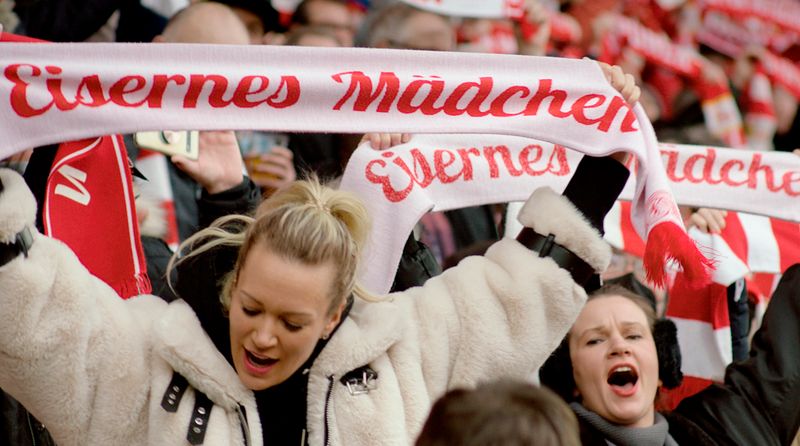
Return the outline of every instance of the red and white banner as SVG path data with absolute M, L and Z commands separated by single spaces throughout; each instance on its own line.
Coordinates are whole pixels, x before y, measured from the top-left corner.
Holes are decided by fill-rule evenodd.
M 341 183 L 341 188 L 355 192 L 363 198 L 373 217 L 372 241 L 364 263 L 371 266 L 363 279 L 372 290 L 387 290 L 391 284 L 404 244 L 403 234 L 408 234 L 422 215 L 430 210 L 439 211 L 483 204 L 525 200 L 532 189 L 546 185 L 560 192 L 566 187 L 582 155 L 555 144 L 518 137 L 490 135 L 415 135 L 409 143 L 379 153 L 363 145 L 352 156 Z M 800 208 L 797 203 L 800 192 L 800 157 L 784 152 L 759 152 L 698 146 L 661 144 L 660 149 L 668 180 L 679 204 L 730 209 L 800 221 Z M 633 175 L 621 195 L 622 199 L 632 200 L 636 185 Z
M 622 53 L 622 49 L 628 47 L 644 57 L 651 62 L 674 71 L 686 77 L 695 77 L 700 74 L 703 61 L 702 56 L 692 48 L 674 44 L 665 34 L 658 33 L 627 17 L 616 15 L 613 21 L 613 25 L 604 36 L 601 60 L 610 63 L 614 63 Z
M 525 0 L 400 0 L 405 3 L 438 14 L 454 17 L 485 18 L 493 19 L 506 18 L 518 18 L 522 17 L 524 10 Z
M 508 18 L 521 21 L 525 16 L 525 0 L 401 0 L 405 3 L 434 13 L 451 17 L 495 19 L 503 19 Z M 550 29 L 550 39 L 562 42 L 577 42 L 580 38 L 580 28 L 576 27 L 573 19 L 568 15 L 552 10 L 545 10 L 549 18 Z M 523 27 L 523 33 L 531 32 Z
M 149 44 L 59 44 L 37 45 L 4 43 L 0 52 L 0 138 L 0 158 L 23 148 L 93 135 L 163 129 L 244 129 L 329 132 L 498 133 L 538 138 L 598 156 L 624 150 L 635 154 L 639 162 L 633 216 L 648 240 L 646 263 L 654 281 L 665 281 L 663 266 L 668 258 L 674 258 L 700 283 L 708 278 L 704 260 L 685 233 L 660 163 L 654 132 L 640 105 L 630 108 L 593 61 L 551 58 L 347 48 Z M 297 62 L 315 60 L 313 66 Z
M 793 0 L 699 0 L 698 5 L 704 10 L 712 10 L 724 12 L 738 18 L 756 17 L 765 20 L 794 32 L 800 32 L 800 3 Z
M 764 51 L 760 58 L 761 64 L 765 73 L 773 83 L 778 84 L 786 88 L 791 94 L 800 100 L 800 66 L 787 59 L 775 55 L 768 51 Z
M 709 11 L 703 15 L 701 24 L 695 36 L 698 42 L 708 46 L 721 53 L 730 57 L 737 57 L 746 45 L 748 41 L 757 44 L 765 44 L 767 40 L 767 35 L 753 33 L 748 29 L 725 14 L 715 11 Z
M 769 78 L 759 66 L 748 82 L 743 92 L 741 101 L 745 112 L 745 127 L 748 147 L 753 149 L 774 150 L 773 141 L 777 127 L 772 87 Z
M 705 78 L 703 74 L 703 68 L 706 60 L 693 48 L 674 44 L 665 34 L 658 33 L 629 18 L 618 16 L 613 21 L 614 25 L 602 39 L 602 51 L 601 60 L 614 64 L 621 57 L 623 48 L 629 48 L 642 56 L 650 63 L 676 72 L 691 82 L 700 98 L 706 125 L 711 133 L 721 139 L 726 145 L 736 148 L 746 147 L 742 118 L 729 87 L 724 79 L 715 82 Z

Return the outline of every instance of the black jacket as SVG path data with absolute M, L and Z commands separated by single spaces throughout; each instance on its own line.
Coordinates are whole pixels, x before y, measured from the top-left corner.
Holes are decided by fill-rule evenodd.
M 679 445 L 743 445 L 766 446 L 791 444 L 800 426 L 800 263 L 787 270 L 773 296 L 760 328 L 753 339 L 749 359 L 729 364 L 723 384 L 715 384 L 693 396 L 685 399 L 671 414 L 667 414 L 671 434 Z M 607 445 L 601 433 L 585 423 L 581 423 L 581 439 L 584 446 Z
M 4 445 L 23 446 L 54 446 L 55 443 L 46 429 L 44 425 L 31 415 L 22 405 L 9 395 L 0 390 L 0 444 Z

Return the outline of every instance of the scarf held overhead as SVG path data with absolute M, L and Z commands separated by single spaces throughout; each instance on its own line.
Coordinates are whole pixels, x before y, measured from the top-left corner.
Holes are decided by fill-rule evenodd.
M 414 135 L 409 143 L 379 153 L 364 144 L 352 155 L 341 183 L 341 188 L 354 192 L 362 198 L 373 217 L 372 239 L 365 257 L 369 270 L 362 279 L 370 289 L 385 290 L 390 286 L 403 249 L 404 239 L 400 234 L 408 234 L 420 218 L 429 210 L 440 211 L 492 203 L 525 200 L 533 189 L 544 186 L 563 191 L 583 155 L 556 144 L 516 137 L 493 135 Z M 800 190 L 800 158 L 790 153 L 774 152 L 769 153 L 699 146 L 660 144 L 660 152 L 675 199 L 680 205 L 738 210 L 800 222 L 800 209 L 796 205 Z M 621 199 L 634 200 L 636 183 L 632 177 L 620 195 Z M 643 236 L 640 225 L 638 238 Z M 385 234 L 398 234 L 390 238 Z
M 0 104 L 1 158 L 27 147 L 97 135 L 164 129 L 244 129 L 329 132 L 495 133 L 543 139 L 595 156 L 621 151 L 632 152 L 639 162 L 633 215 L 647 233 L 647 267 L 655 283 L 664 282 L 663 266 L 668 259 L 676 259 L 691 278 L 702 284 L 708 279 L 707 262 L 686 234 L 662 168 L 654 132 L 640 105 L 631 109 L 606 80 L 598 65 L 589 60 L 348 48 L 337 49 L 301 47 L 122 44 L 58 44 L 36 45 L 4 43 L 0 52 Z M 314 60 L 312 67 L 297 61 Z

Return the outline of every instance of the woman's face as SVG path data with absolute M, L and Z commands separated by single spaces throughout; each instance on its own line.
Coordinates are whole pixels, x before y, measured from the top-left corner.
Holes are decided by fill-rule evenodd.
M 583 405 L 612 423 L 633 427 L 651 426 L 654 422 L 654 401 L 659 382 L 658 360 L 655 345 L 646 315 L 636 303 L 624 297 L 613 295 L 595 298 L 587 303 L 569 333 L 569 347 L 574 377 Z
M 231 350 L 236 371 L 245 386 L 253 391 L 262 390 L 283 382 L 299 369 L 310 356 L 318 340 L 333 330 L 340 320 L 343 304 L 332 314 L 328 314 L 332 284 L 337 271 L 331 262 L 312 266 L 278 256 L 260 244 L 251 249 L 240 271 L 238 280 L 232 291 L 229 311 Z

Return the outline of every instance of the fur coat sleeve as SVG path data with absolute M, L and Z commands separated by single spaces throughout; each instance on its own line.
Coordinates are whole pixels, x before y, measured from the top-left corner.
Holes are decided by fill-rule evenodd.
M 69 249 L 59 241 L 40 235 L 34 228 L 35 202 L 22 178 L 8 170 L 0 169 L 0 177 L 6 188 L 0 195 L 0 241 L 7 242 L 27 224 L 34 234 L 34 241 L 27 257 L 21 255 L 0 268 L 0 387 L 12 394 L 43 422 L 64 445 L 93 444 L 119 444 L 123 438 L 142 438 L 149 394 L 149 376 L 147 364 L 149 353 L 149 319 L 166 304 L 151 295 L 123 302 L 111 288 L 88 272 Z M 102 437 L 111 430 L 116 432 L 114 439 Z M 111 397 L 121 395 L 120 388 L 128 389 L 124 398 Z
M 468 385 L 502 376 L 527 377 L 540 366 L 563 338 L 578 314 L 586 299 L 584 289 L 574 282 L 570 274 L 547 257 L 542 258 L 514 240 L 504 239 L 492 246 L 484 257 L 470 257 L 438 277 L 430 280 L 422 287 L 407 291 L 408 295 L 395 297 L 396 302 L 405 302 L 415 327 L 410 330 L 418 340 L 424 380 L 433 397 L 453 387 Z M 535 192 L 520 212 L 520 221 L 543 235 L 554 234 L 557 242 L 579 255 L 597 271 L 603 271 L 610 259 L 610 248 L 568 200 L 549 189 L 542 188 Z

